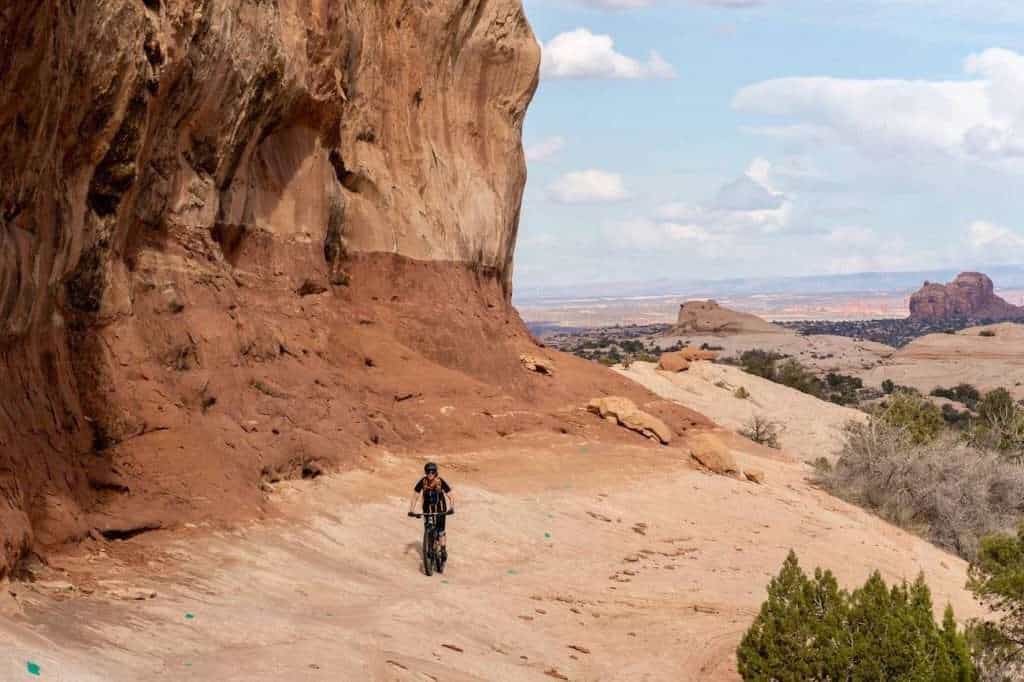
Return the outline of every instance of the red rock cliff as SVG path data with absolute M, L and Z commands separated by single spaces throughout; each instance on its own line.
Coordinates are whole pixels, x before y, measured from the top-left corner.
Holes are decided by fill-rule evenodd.
M 520 137 L 523 117 L 537 82 L 539 50 L 518 0 L 346 0 L 89 0 L 13 0 L 0 9 L 0 576 L 27 547 L 105 531 L 112 537 L 164 522 L 176 509 L 201 514 L 243 500 L 266 479 L 334 458 L 358 443 L 430 433 L 429 425 L 379 417 L 402 389 L 420 390 L 396 367 L 374 384 L 355 378 L 372 371 L 394 337 L 406 344 L 393 353 L 395 365 L 423 358 L 443 370 L 458 361 L 471 374 L 510 372 L 515 361 L 494 368 L 458 353 L 467 338 L 481 349 L 519 332 L 507 298 L 525 169 Z M 463 315 L 461 333 L 435 328 L 443 314 Z
M 919 291 L 913 294 L 910 300 L 910 314 L 912 319 L 938 321 L 956 319 L 999 320 L 1019 319 L 1024 318 L 1024 309 L 1010 304 L 995 294 L 992 280 L 982 273 L 965 272 L 960 274 L 951 282 L 946 285 L 926 282 Z

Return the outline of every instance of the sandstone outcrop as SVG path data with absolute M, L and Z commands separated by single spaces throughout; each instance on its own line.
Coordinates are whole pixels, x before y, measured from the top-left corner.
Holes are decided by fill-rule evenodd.
M 734 456 L 727 446 L 723 444 L 720 440 L 709 433 L 700 435 L 690 440 L 692 458 L 709 471 L 715 474 L 736 477 L 743 476 Z
M 637 432 L 664 445 L 670 444 L 673 438 L 673 434 L 671 430 L 663 421 L 652 415 L 639 409 L 633 401 L 627 398 L 615 396 L 592 399 L 588 405 L 588 410 L 597 414 L 626 428 Z
M 532 354 L 521 354 L 520 361 L 526 370 L 549 376 L 554 376 L 554 371 L 553 363 L 548 359 Z
M 93 0 L 85 3 L 15 0 L 0 10 L 0 576 L 29 544 L 86 535 L 96 509 L 115 504 L 121 517 L 187 504 L 199 479 L 229 500 L 253 470 L 292 450 L 314 458 L 336 449 L 325 436 L 345 421 L 322 410 L 353 402 L 332 368 L 363 365 L 358 345 L 383 332 L 359 328 L 352 301 L 377 302 L 343 290 L 351 273 L 387 302 L 421 289 L 446 299 L 466 293 L 475 300 L 463 308 L 491 319 L 475 326 L 479 346 L 508 338 L 516 318 L 508 303 L 512 260 L 525 174 L 520 128 L 538 78 L 539 50 L 519 0 L 447 0 L 412 4 L 399 0 L 354 0 L 336 3 L 161 0 Z M 426 322 L 412 313 L 409 325 L 395 327 L 408 349 L 425 348 L 435 362 L 452 362 L 451 331 L 411 338 Z M 143 478 L 131 481 L 129 493 L 90 482 L 87 469 L 118 466 Z M 260 394 L 246 372 L 263 364 L 283 394 Z M 349 396 L 323 403 L 295 385 L 304 376 L 312 388 Z M 409 289 L 407 263 L 435 264 L 418 270 Z M 289 400 L 306 404 L 306 414 L 290 413 Z M 259 431 L 245 432 L 237 423 L 260 421 Z M 431 279 L 445 267 L 455 274 Z M 207 455 L 197 461 L 192 444 Z
M 250 518 L 266 506 L 274 478 L 311 478 L 332 467 L 357 465 L 372 447 L 435 452 L 530 430 L 580 432 L 587 426 L 565 421 L 564 406 L 594 395 L 651 396 L 630 382 L 577 357 L 558 355 L 558 381 L 524 370 L 519 357 L 538 348 L 510 303 L 511 264 L 526 171 L 520 137 L 523 118 L 537 81 L 540 51 L 518 0 L 352 0 L 337 3 L 156 0 L 12 1 L 0 13 L 0 579 L 32 548 L 43 554 L 78 538 L 122 538 L 199 519 L 213 524 Z M 658 413 L 683 429 L 708 421 L 684 408 L 662 405 Z
M 782 333 L 786 330 L 751 314 L 736 311 L 721 307 L 714 299 L 705 301 L 688 301 L 680 306 L 677 323 L 666 335 L 675 336 L 689 334 L 719 334 L 723 335 L 761 333 Z
M 659 370 L 676 373 L 686 371 L 690 368 L 690 361 L 685 358 L 680 354 L 675 352 L 661 353 L 657 367 Z
M 671 372 L 679 372 L 688 370 L 692 362 L 703 361 L 715 361 L 718 357 L 718 353 L 714 351 L 704 350 L 688 347 L 680 350 L 662 353 L 659 359 L 658 365 L 658 369 Z
M 921 289 L 912 295 L 909 303 L 911 319 L 939 322 L 947 320 L 976 320 L 999 321 L 1024 319 L 1024 307 L 1014 306 L 995 294 L 992 280 L 984 274 L 975 272 L 965 272 L 959 274 L 953 281 L 947 284 L 934 283 L 926 281 Z

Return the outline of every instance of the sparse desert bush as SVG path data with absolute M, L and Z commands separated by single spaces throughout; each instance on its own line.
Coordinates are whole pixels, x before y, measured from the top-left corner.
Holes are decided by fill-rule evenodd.
M 781 448 L 778 439 L 783 427 L 777 422 L 769 419 L 763 416 L 758 415 L 750 419 L 738 433 L 756 443 L 775 449 Z
M 950 404 L 948 403 L 942 405 L 941 412 L 944 419 L 948 427 L 962 431 L 968 430 L 972 424 L 972 414 L 967 410 L 958 410 Z
M 736 389 L 734 393 L 734 397 L 742 400 L 746 400 L 751 396 L 745 387 L 740 386 L 740 387 Z
M 889 425 L 903 430 L 910 436 L 912 443 L 917 444 L 928 442 L 935 439 L 944 430 L 945 422 L 940 409 L 929 401 L 918 396 L 901 390 L 896 390 L 876 414 L 879 419 Z
M 961 383 L 954 387 L 948 388 L 937 387 L 930 392 L 930 396 L 940 397 L 959 402 L 972 410 L 976 409 L 978 402 L 981 398 L 981 394 L 979 390 L 971 384 L 965 383 Z
M 970 566 L 968 587 L 979 601 L 997 618 L 992 621 L 975 620 L 969 625 L 968 634 L 981 674 L 981 679 L 987 682 L 1008 682 L 1024 679 L 1024 575 L 1024 524 L 1020 524 L 1016 535 L 1000 534 L 987 537 L 982 540 L 977 556 Z
M 824 386 L 822 381 L 796 359 L 787 359 L 777 367 L 774 381 L 816 397 L 822 397 L 824 393 Z
M 902 680 L 909 682 L 971 682 L 976 676 L 965 636 L 958 630 L 952 610 L 948 605 L 941 626 L 934 621 L 930 591 L 922 575 L 911 585 L 905 583 L 888 588 L 876 570 L 863 586 L 850 593 L 840 588 L 831 571 L 816 569 L 812 579 L 804 573 L 791 550 L 779 574 L 769 582 L 767 600 L 737 649 L 738 670 L 743 680 L 778 681 Z
M 997 453 L 971 447 L 949 432 L 927 441 L 920 441 L 906 428 L 901 428 L 875 417 L 866 424 L 852 423 L 847 426 L 840 456 L 832 470 L 817 472 L 817 481 L 834 494 L 866 508 L 902 527 L 915 531 L 937 545 L 969 559 L 975 557 L 981 537 L 1013 528 L 1024 511 L 1024 469 Z
M 975 446 L 999 450 L 1007 456 L 1019 462 L 1024 458 L 1024 412 L 1005 388 L 997 388 L 985 394 L 977 404 L 978 418 L 973 422 L 969 437 L 970 442 Z
M 881 384 L 881 388 L 884 394 L 888 395 L 893 393 L 895 389 L 895 383 L 890 379 L 885 379 Z
M 724 347 L 719 345 L 715 345 L 705 342 L 700 345 L 701 350 L 718 352 L 724 350 Z
M 826 393 L 824 397 L 834 403 L 841 405 L 853 405 L 859 402 L 859 391 L 863 389 L 863 382 L 860 378 L 830 371 L 825 378 Z
M 979 331 L 979 336 L 984 337 L 995 337 L 996 333 L 994 330 L 987 329 Z
M 744 351 L 739 357 L 739 365 L 747 372 L 774 381 L 776 373 L 776 362 L 784 357 L 776 353 L 758 349 Z

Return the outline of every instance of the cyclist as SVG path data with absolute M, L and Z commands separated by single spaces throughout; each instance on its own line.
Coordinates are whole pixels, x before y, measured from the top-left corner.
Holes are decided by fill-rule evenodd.
M 424 468 L 424 475 L 417 483 L 414 488 L 414 493 L 410 503 L 409 516 L 417 516 L 414 511 L 417 500 L 422 496 L 422 509 L 424 513 L 441 513 L 447 511 L 454 515 L 454 498 L 451 488 L 447 482 L 438 475 L 438 466 L 432 462 L 428 462 Z M 436 517 L 436 526 L 441 547 L 441 562 L 447 561 L 445 523 L 446 516 L 442 514 Z

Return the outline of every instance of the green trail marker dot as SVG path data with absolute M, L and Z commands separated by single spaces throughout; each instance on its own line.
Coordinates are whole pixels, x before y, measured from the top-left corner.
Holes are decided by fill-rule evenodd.
M 444 584 L 448 584 L 449 581 L 447 580 L 442 580 L 441 582 Z
M 545 532 L 544 535 L 545 538 L 549 538 L 551 537 L 551 533 L 549 532 Z
M 517 573 L 516 571 L 512 569 L 508 569 L 507 574 L 510 575 L 516 575 Z
M 184 614 L 185 619 L 190 620 L 195 618 L 193 617 L 195 617 L 193 613 L 188 612 Z
M 27 671 L 30 675 L 37 676 L 41 676 L 41 669 L 40 665 L 32 661 L 27 661 Z

